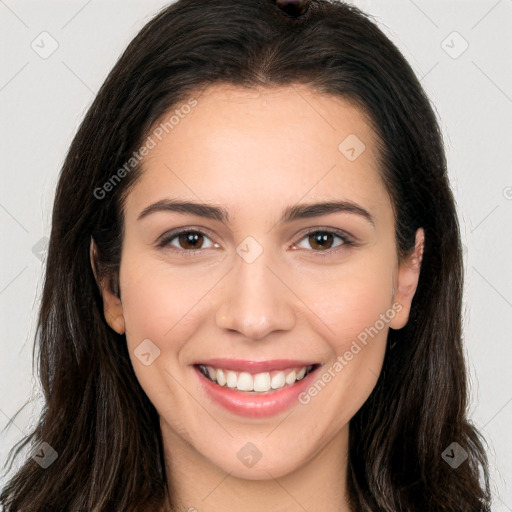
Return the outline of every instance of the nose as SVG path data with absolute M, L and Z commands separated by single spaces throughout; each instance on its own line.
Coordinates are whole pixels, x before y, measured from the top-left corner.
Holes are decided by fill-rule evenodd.
M 263 252 L 256 261 L 249 263 L 237 257 L 234 270 L 228 274 L 228 281 L 223 285 L 219 306 L 216 312 L 216 323 L 219 328 L 238 332 L 248 339 L 253 340 L 262 340 L 274 331 L 286 331 L 292 329 L 296 322 L 296 315 L 294 305 L 294 296 L 284 275 L 279 274 Z

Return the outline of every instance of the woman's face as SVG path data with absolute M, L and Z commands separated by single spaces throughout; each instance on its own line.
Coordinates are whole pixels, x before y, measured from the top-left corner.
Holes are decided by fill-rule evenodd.
M 160 415 L 165 447 L 245 479 L 276 478 L 300 467 L 330 447 L 346 447 L 349 421 L 374 389 L 382 364 L 389 328 L 400 328 L 406 323 L 419 272 L 417 259 L 398 265 L 391 203 L 377 168 L 376 138 L 360 110 L 343 99 L 322 95 L 304 86 L 251 90 L 217 84 L 189 103 L 165 129 L 155 127 L 141 177 L 127 196 L 125 207 L 125 229 L 120 270 L 120 300 L 104 289 L 105 315 L 113 327 L 126 335 L 131 360 L 138 380 Z

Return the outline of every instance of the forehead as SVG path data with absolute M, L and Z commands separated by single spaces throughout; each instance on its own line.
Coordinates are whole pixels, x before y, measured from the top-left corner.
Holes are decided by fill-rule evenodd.
M 346 199 L 368 203 L 386 203 L 388 199 L 378 171 L 376 137 L 364 113 L 349 100 L 317 92 L 306 86 L 294 86 L 248 89 L 226 84 L 218 84 L 190 97 L 194 102 L 192 108 L 176 105 L 156 123 L 151 136 L 155 144 L 143 161 L 141 178 L 129 195 L 127 203 L 141 207 L 149 200 L 156 201 L 172 195 L 233 205 L 234 209 L 250 205 L 294 204 L 301 199 Z

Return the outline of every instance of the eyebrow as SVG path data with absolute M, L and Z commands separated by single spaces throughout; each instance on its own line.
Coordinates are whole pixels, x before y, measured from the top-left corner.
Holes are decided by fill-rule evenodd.
M 301 219 L 314 217 L 341 212 L 359 215 L 375 227 L 375 221 L 372 215 L 365 209 L 359 205 L 351 201 L 329 201 L 325 202 L 293 205 L 286 208 L 283 213 L 280 223 L 287 223 Z M 150 205 L 143 210 L 139 215 L 137 220 L 140 220 L 153 213 L 160 212 L 175 212 L 194 215 L 219 221 L 225 223 L 229 223 L 229 215 L 226 209 L 222 207 L 210 204 L 187 201 L 182 201 L 174 199 L 165 199 Z

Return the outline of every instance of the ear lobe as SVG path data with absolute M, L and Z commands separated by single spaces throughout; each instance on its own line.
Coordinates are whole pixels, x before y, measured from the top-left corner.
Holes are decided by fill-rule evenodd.
M 97 249 L 93 238 L 91 236 L 90 253 L 90 259 L 91 265 L 95 279 L 103 299 L 104 313 L 105 318 L 110 327 L 119 334 L 124 334 L 125 330 L 125 322 L 123 313 L 123 309 L 120 297 L 113 293 L 108 285 L 108 279 L 100 279 L 97 268 Z
M 390 327 L 396 330 L 404 327 L 408 322 L 412 301 L 418 285 L 424 248 L 424 230 L 421 228 L 416 231 L 415 246 L 414 251 L 408 259 L 400 264 L 398 272 L 398 279 L 392 301 L 400 304 L 401 308 L 390 322 Z

